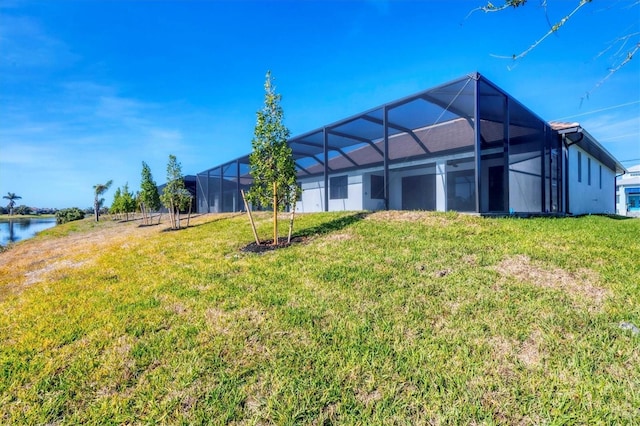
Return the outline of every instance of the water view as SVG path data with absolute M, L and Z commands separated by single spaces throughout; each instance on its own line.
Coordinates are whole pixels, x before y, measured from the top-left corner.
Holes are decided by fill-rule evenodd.
M 48 218 L 37 218 L 29 217 L 21 218 L 15 218 L 3 220 L 0 220 L 0 245 L 5 246 L 10 243 L 19 241 L 33 237 L 39 232 L 52 227 L 56 225 L 56 220 L 54 217 Z

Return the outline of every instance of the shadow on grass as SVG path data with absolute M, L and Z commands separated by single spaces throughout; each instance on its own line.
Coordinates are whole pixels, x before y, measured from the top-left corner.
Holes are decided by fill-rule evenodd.
M 245 214 L 241 212 L 236 214 L 230 215 L 225 215 L 206 222 L 199 223 L 195 224 L 190 223 L 188 227 L 186 224 L 187 218 L 181 218 L 180 223 L 181 221 L 181 227 L 177 229 L 178 228 L 171 228 L 171 227 L 163 229 L 161 232 L 166 232 L 179 231 L 184 230 L 190 228 L 196 228 L 204 225 L 208 225 L 220 221 L 234 219 Z M 193 219 L 197 217 L 202 216 L 202 213 L 197 215 L 192 215 L 190 219 Z M 139 225 L 140 228 L 145 225 Z M 150 226 L 158 226 L 156 225 L 147 225 Z
M 608 218 L 614 220 L 622 220 L 639 219 L 631 216 L 624 216 L 616 214 L 602 214 L 598 216 L 600 216 Z
M 322 235 L 337 231 L 352 225 L 366 218 L 372 212 L 357 212 L 350 215 L 334 219 L 312 227 L 302 229 L 294 233 L 295 236 L 304 237 L 308 237 L 316 235 Z
M 306 242 L 312 236 L 322 235 L 341 230 L 365 218 L 371 212 L 358 212 L 350 215 L 334 219 L 312 227 L 302 229 L 293 233 L 290 244 L 285 236 L 278 239 L 278 244 L 272 244 L 274 240 L 263 240 L 259 245 L 254 242 L 248 244 L 239 250 L 243 252 L 258 253 L 262 253 L 288 247 L 292 245 Z

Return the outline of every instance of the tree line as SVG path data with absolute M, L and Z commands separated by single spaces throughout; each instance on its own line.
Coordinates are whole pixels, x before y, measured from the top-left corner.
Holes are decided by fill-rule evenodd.
M 146 162 L 142 161 L 141 181 L 140 190 L 136 192 L 130 191 L 128 183 L 115 189 L 113 201 L 108 211 L 114 218 L 128 221 L 130 215 L 138 212 L 142 214 L 142 224 L 151 225 L 156 214 L 159 224 L 162 213 L 160 209 L 163 205 L 168 212 L 170 223 L 172 229 L 179 229 L 181 225 L 180 213 L 184 211 L 188 211 L 187 226 L 190 218 L 193 196 L 185 186 L 180 163 L 174 155 L 169 155 L 169 160 L 167 166 L 167 182 L 163 187 L 162 194 L 159 190 L 158 186 L 154 180 L 150 168 Z M 99 221 L 101 214 L 104 210 L 104 200 L 101 196 L 109 190 L 112 184 L 112 179 L 105 183 L 94 185 L 94 220 Z
M 252 141 L 252 152 L 249 157 L 250 172 L 253 182 L 245 198 L 245 207 L 249 215 L 257 245 L 262 244 L 257 234 L 251 215 L 251 206 L 273 211 L 273 240 L 264 242 L 279 246 L 278 227 L 278 213 L 287 210 L 291 211 L 287 244 L 291 238 L 296 201 L 301 192 L 297 182 L 296 168 L 291 149 L 287 142 L 290 132 L 284 124 L 284 114 L 281 105 L 281 95 L 276 92 L 270 70 L 266 75 L 264 86 L 264 103 L 262 108 L 256 112 L 257 120 Z M 181 228 L 181 212 L 187 212 L 187 226 L 189 226 L 193 196 L 185 186 L 180 163 L 174 155 L 170 155 L 167 167 L 167 179 L 160 195 L 148 164 L 142 161 L 142 170 L 140 191 L 135 194 L 129 190 L 128 184 L 116 189 L 109 213 L 119 218 L 129 219 L 129 214 L 141 211 L 143 224 L 151 225 L 153 213 L 158 213 L 160 206 L 164 206 L 168 212 L 171 229 Z M 94 204 L 96 221 L 99 220 L 100 208 L 105 200 L 99 197 L 111 187 L 112 181 L 94 186 L 95 194 Z M 158 224 L 161 218 L 158 214 Z

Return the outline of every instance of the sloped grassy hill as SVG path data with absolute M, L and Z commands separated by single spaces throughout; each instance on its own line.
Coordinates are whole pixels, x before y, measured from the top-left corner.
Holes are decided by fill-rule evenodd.
M 245 215 L 206 215 L 192 220 L 192 228 L 166 233 L 163 225 L 143 228 L 134 223 L 81 221 L 57 227 L 0 254 L 0 424 L 177 424 L 447 424 L 630 423 L 640 418 L 640 336 L 619 326 L 622 321 L 640 326 L 640 221 L 598 217 L 555 219 L 489 219 L 448 213 L 382 212 L 371 214 L 343 213 L 301 215 L 295 227 L 305 242 L 261 255 L 239 251 L 253 239 Z M 269 216 L 258 216 L 262 236 L 269 236 Z

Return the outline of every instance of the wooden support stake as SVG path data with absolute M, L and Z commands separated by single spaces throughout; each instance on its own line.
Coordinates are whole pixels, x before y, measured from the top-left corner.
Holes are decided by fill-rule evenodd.
M 291 242 L 292 231 L 294 222 L 295 208 L 295 204 L 294 204 L 291 209 L 291 213 L 290 217 L 289 226 L 288 236 L 287 243 L 290 244 Z
M 274 235 L 273 241 L 273 245 L 278 245 L 277 222 L 278 209 L 277 196 L 277 184 L 274 180 L 273 185 L 273 237 Z
M 252 217 L 251 211 L 247 202 L 245 195 L 244 190 L 241 190 L 241 193 L 245 207 L 247 211 L 256 243 L 259 247 L 260 243 L 260 240 L 259 240 L 254 221 Z

